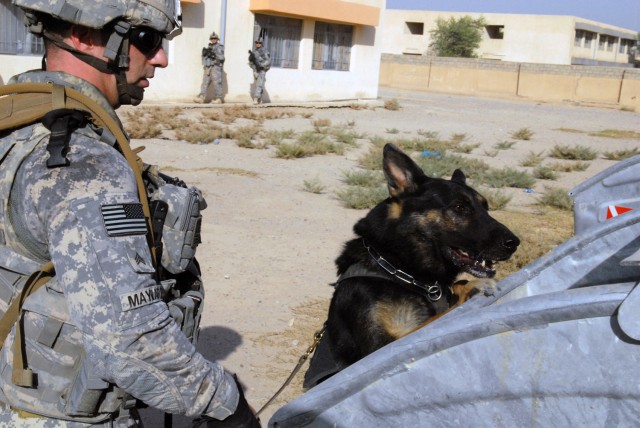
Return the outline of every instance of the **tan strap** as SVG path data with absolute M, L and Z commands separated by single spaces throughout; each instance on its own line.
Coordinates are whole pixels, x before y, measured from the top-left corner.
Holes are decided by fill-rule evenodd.
M 11 97 L 0 98 L 0 129 L 14 128 L 35 122 L 41 118 L 50 111 L 62 108 L 81 110 L 90 113 L 96 125 L 107 129 L 116 137 L 118 150 L 123 154 L 135 174 L 138 192 L 150 234 L 148 239 L 154 265 L 157 266 L 154 238 L 146 190 L 142 177 L 142 163 L 137 154 L 132 151 L 128 139 L 115 119 L 99 104 L 79 91 L 62 85 L 50 83 L 19 83 L 0 87 L 0 97 L 11 94 Z M 48 97 L 41 94 L 50 94 Z
M 54 276 L 54 268 L 53 263 L 48 262 L 43 265 L 35 272 L 31 274 L 25 283 L 20 295 L 14 299 L 3 316 L 0 320 L 0 347 L 3 345 L 13 325 L 16 324 L 13 352 L 14 354 L 14 364 L 12 376 L 12 382 L 18 386 L 33 387 L 34 383 L 33 374 L 30 369 L 26 368 L 24 363 L 25 359 L 23 342 L 23 326 L 21 314 L 23 304 L 27 297 L 35 292 Z

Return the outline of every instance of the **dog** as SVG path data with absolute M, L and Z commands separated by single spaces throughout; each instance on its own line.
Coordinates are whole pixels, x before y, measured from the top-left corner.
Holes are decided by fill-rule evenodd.
M 521 241 L 504 225 L 489 215 L 487 199 L 467 185 L 464 173 L 456 168 L 450 180 L 428 177 L 410 157 L 391 143 L 383 147 L 383 169 L 390 195 L 354 225 L 355 238 L 346 243 L 336 262 L 339 277 L 331 300 L 324 332 L 305 377 L 304 387 L 308 388 L 384 346 L 422 327 L 479 292 L 491 293 L 496 263 L 511 258 Z M 472 280 L 458 280 L 461 274 L 471 274 Z

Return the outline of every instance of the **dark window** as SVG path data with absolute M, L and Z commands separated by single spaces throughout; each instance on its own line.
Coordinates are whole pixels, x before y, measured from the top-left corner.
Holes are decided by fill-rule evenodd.
M 35 55 L 40 55 L 44 53 L 44 45 L 42 39 L 29 33 L 23 23 L 23 12 L 17 7 L 12 5 L 10 0 L 0 0 L 0 54 Z
M 263 37 L 263 45 L 269 51 L 271 59 L 271 67 L 288 68 L 298 68 L 299 56 L 299 51 L 302 29 L 302 20 L 261 14 L 256 14 L 255 18 L 254 35 L 254 40 L 259 37 Z
M 350 66 L 350 55 L 352 43 L 353 26 L 320 22 L 316 22 L 315 25 L 312 69 L 319 70 L 327 70 L 348 71 Z
M 486 26 L 485 27 L 486 31 L 490 39 L 503 39 L 504 37 L 504 25 L 488 25 Z
M 424 23 L 414 22 L 406 22 L 406 31 L 408 34 L 415 35 L 423 35 L 424 33 Z

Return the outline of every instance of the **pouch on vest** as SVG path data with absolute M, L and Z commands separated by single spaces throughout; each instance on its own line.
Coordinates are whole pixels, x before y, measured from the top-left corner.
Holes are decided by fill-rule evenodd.
M 202 219 L 201 210 L 206 209 L 206 203 L 200 191 L 194 187 L 186 188 L 170 184 L 163 184 L 152 194 L 151 201 L 159 200 L 168 203 L 168 212 L 165 219 L 162 234 L 163 250 L 161 258 L 161 264 L 168 271 L 174 274 L 184 273 L 190 262 L 194 259 L 197 246 L 201 243 L 201 223 Z

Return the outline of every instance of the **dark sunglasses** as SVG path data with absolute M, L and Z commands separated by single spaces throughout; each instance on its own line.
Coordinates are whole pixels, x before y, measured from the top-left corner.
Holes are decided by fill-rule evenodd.
M 162 33 L 153 29 L 145 27 L 135 27 L 131 29 L 129 37 L 130 42 L 144 54 L 148 58 L 152 58 L 157 52 L 161 48 L 164 37 Z

